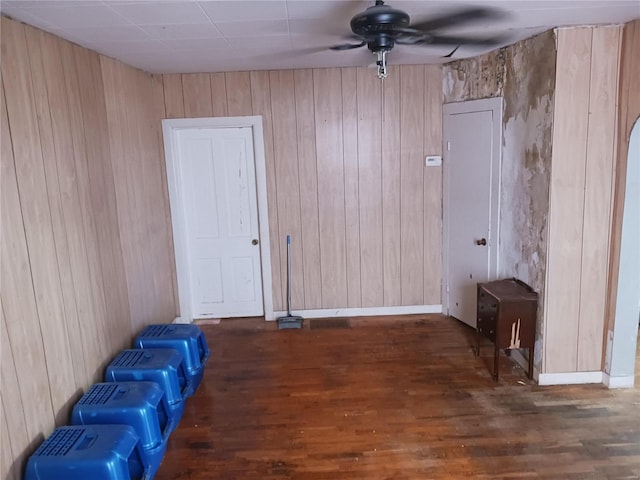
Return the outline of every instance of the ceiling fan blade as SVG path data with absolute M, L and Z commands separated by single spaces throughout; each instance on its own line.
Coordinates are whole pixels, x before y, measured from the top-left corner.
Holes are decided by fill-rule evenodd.
M 477 20 L 502 18 L 503 14 L 500 10 L 477 7 L 473 7 L 451 12 L 451 13 L 410 25 L 414 29 L 430 32 L 444 28 L 471 22 Z
M 455 52 L 459 49 L 461 45 L 457 45 L 449 54 L 443 56 L 442 58 L 451 58 Z
M 361 43 L 355 44 L 348 44 L 336 45 L 329 48 L 332 50 L 341 51 L 355 49 L 355 48 L 359 48 L 367 44 L 363 40 Z

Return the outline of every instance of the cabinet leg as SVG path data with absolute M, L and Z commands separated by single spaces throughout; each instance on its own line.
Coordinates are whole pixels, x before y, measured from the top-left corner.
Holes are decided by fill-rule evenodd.
M 533 348 L 528 348 L 529 355 L 528 362 L 528 378 L 531 379 L 533 378 L 533 367 L 534 353 Z
M 500 349 L 496 346 L 494 353 L 494 368 L 493 379 L 498 382 L 499 370 L 499 357 Z
M 476 329 L 476 339 L 475 356 L 478 357 L 480 356 L 480 333 L 477 327 Z

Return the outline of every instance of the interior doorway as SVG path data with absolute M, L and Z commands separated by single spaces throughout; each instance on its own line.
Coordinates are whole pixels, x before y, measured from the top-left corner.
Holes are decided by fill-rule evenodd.
M 261 117 L 240 117 L 177 119 L 163 120 L 167 174 L 173 229 L 180 310 L 180 321 L 187 323 L 195 319 L 229 317 L 263 316 L 271 320 L 273 316 L 265 164 Z

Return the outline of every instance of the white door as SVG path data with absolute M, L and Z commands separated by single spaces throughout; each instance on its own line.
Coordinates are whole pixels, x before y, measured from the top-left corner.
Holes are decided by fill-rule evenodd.
M 444 132 L 445 219 L 444 224 L 445 266 L 445 287 L 444 296 L 448 314 L 475 328 L 476 322 L 476 288 L 478 282 L 484 282 L 496 276 L 497 268 L 499 168 L 500 164 L 501 98 L 444 105 Z
M 186 227 L 185 238 L 192 318 L 247 316 L 259 316 L 263 314 L 263 307 L 255 169 L 253 151 L 252 129 L 248 127 L 234 128 L 197 128 L 180 130 L 177 134 L 177 145 L 179 180 Z

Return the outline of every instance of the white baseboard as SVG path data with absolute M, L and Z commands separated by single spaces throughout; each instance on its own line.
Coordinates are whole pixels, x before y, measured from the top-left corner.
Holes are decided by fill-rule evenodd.
M 305 318 L 353 317 L 366 316 L 400 315 L 417 314 L 442 313 L 442 305 L 419 305 L 415 306 L 374 307 L 362 308 L 349 308 L 327 309 L 301 310 L 292 311 L 292 314 L 301 316 Z M 285 311 L 274 311 L 276 317 L 287 315 Z
M 603 383 L 609 388 L 634 388 L 635 377 L 633 375 L 623 376 L 616 376 L 610 377 L 607 373 L 603 373 Z
M 594 371 L 590 372 L 579 372 L 557 373 L 540 373 L 538 376 L 538 385 L 565 385 L 588 384 L 603 383 L 603 372 L 599 371 Z

